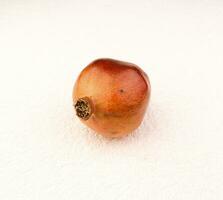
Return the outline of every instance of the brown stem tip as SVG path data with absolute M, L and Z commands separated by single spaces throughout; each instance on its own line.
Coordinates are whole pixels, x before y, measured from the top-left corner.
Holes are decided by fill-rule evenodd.
M 84 98 L 79 98 L 75 104 L 74 107 L 76 111 L 76 115 L 80 118 L 84 120 L 88 120 L 90 117 L 92 113 L 92 107 L 90 101 L 91 100 L 87 97 L 82 97 Z

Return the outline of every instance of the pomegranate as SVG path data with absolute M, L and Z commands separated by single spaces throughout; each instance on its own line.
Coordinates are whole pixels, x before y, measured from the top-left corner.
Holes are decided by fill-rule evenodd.
M 83 123 L 98 133 L 111 138 L 115 138 L 124 136 L 136 129 L 141 124 L 150 98 L 151 88 L 148 76 L 137 65 L 130 63 L 112 59 L 104 58 L 102 59 L 98 59 L 92 62 L 86 67 L 82 71 L 78 77 L 73 89 L 73 101 L 76 114 Z

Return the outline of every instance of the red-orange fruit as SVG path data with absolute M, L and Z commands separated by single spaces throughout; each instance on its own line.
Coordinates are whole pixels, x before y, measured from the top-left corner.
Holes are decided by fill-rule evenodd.
M 107 137 L 115 138 L 124 136 L 136 129 L 141 124 L 150 98 L 151 88 L 149 79 L 145 72 L 135 64 L 112 59 L 105 58 L 103 59 L 98 59 L 92 62 L 86 67 L 83 69 L 78 78 L 73 89 L 73 101 L 75 110 L 77 115 L 83 123 L 95 131 Z

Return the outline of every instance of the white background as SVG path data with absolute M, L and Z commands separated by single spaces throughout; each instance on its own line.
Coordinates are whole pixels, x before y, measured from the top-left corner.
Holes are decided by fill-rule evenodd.
M 72 200 L 149 200 L 215 200 L 223 199 L 223 57 L 223 1 L 219 0 L 179 0 L 162 1 L 148 0 L 126 1 L 98 0 L 91 1 L 33 0 L 0 0 L 0 200 Z M 135 63 L 142 67 L 150 77 L 152 86 L 152 96 L 150 106 L 142 125 L 134 134 L 120 140 L 108 140 L 96 135 L 79 122 L 74 113 L 71 98 L 73 84 L 80 71 L 90 62 L 98 57 L 110 57 Z

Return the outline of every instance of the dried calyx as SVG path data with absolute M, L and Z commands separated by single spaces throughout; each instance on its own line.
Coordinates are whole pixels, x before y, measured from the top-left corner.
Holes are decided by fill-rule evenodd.
M 87 97 L 82 97 L 84 98 L 79 98 L 76 102 L 74 106 L 74 107 L 76 111 L 76 115 L 80 118 L 84 120 L 88 120 L 90 117 L 92 113 L 92 107 L 90 101 L 91 100 Z

